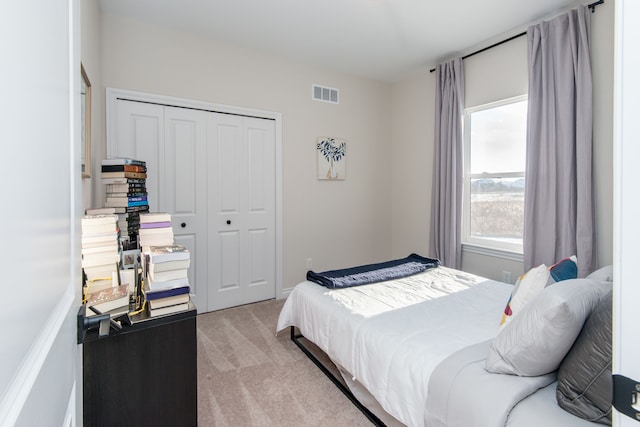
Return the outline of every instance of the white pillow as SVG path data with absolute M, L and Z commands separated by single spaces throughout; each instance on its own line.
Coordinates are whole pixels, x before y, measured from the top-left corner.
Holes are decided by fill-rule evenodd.
M 602 297 L 612 288 L 610 284 L 587 279 L 569 279 L 557 283 L 545 289 L 500 331 L 491 344 L 486 362 L 486 368 L 490 373 L 511 374 L 522 376 L 535 376 L 547 374 L 556 370 L 573 344 L 589 314 Z
M 608 265 L 596 270 L 587 276 L 586 278 L 598 281 L 613 282 L 613 269 L 612 265 Z
M 577 278 L 577 257 L 574 255 L 564 259 L 547 268 L 544 263 L 539 266 L 531 269 L 526 273 L 519 277 L 514 287 L 514 289 L 504 310 L 500 324 L 500 328 L 504 327 L 513 317 L 521 312 L 525 306 L 541 292 L 546 287 L 560 281 Z
M 544 263 L 536 267 L 532 268 L 518 279 L 503 314 L 500 327 L 503 328 L 533 300 L 546 286 L 550 279 L 550 273 L 548 268 Z

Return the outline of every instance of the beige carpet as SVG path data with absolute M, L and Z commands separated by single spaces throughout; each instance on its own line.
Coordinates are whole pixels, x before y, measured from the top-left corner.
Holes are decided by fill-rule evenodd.
M 197 315 L 198 363 L 198 421 L 200 426 L 371 426 L 370 422 L 301 351 L 290 339 L 288 329 L 275 336 L 277 317 L 285 300 L 271 300 L 263 302 Z

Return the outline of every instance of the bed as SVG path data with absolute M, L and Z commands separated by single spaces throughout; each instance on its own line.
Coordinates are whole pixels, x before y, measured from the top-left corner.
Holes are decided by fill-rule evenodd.
M 292 340 L 304 336 L 325 353 L 338 368 L 356 401 L 365 408 L 374 424 L 438 427 L 473 426 L 568 426 L 585 427 L 599 425 L 569 413 L 557 405 L 558 366 L 554 365 L 553 357 L 527 360 L 541 345 L 539 337 L 505 356 L 504 347 L 513 347 L 513 336 L 532 322 L 539 324 L 541 314 L 535 311 L 533 301 L 549 293 L 560 294 L 578 308 L 553 319 L 551 327 L 541 331 L 545 336 L 542 350 L 553 353 L 559 364 L 574 347 L 586 319 L 611 288 L 610 269 L 586 279 L 553 280 L 546 266 L 523 276 L 515 286 L 435 264 L 417 273 L 340 287 L 307 280 L 295 286 L 285 302 L 278 320 L 277 333 L 290 328 Z M 528 282 L 540 282 L 544 275 L 546 283 L 537 289 Z M 519 300 L 530 299 L 527 308 L 518 307 Z M 559 329 L 566 338 L 556 337 L 548 339 L 549 334 L 558 335 Z M 539 303 L 547 307 L 556 303 L 547 301 Z M 376 264 L 362 267 L 376 270 Z M 510 315 L 505 323 L 504 316 L 508 310 Z M 335 271 L 353 273 L 350 269 Z M 570 327 L 558 327 L 570 323 Z

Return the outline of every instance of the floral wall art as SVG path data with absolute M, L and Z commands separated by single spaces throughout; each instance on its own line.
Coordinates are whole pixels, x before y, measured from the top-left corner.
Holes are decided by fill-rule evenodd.
M 346 141 L 340 138 L 322 137 L 317 140 L 316 148 L 317 152 L 317 167 L 318 179 L 325 180 L 342 180 L 346 178 Z

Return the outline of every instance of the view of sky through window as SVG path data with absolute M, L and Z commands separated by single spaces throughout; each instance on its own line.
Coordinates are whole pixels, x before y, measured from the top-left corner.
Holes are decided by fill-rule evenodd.
M 470 174 L 524 171 L 526 158 L 525 145 L 518 142 L 526 140 L 527 104 L 527 100 L 517 102 L 475 112 L 472 116 L 471 137 L 471 155 Z

